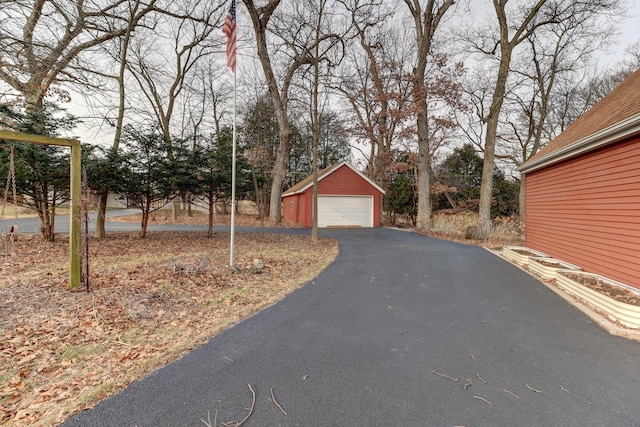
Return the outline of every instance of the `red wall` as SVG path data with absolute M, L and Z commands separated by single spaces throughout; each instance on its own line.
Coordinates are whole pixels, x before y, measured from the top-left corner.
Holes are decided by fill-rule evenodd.
M 325 195 L 374 195 L 374 227 L 381 226 L 381 192 L 347 166 L 342 166 L 328 175 L 318 182 L 318 194 Z M 283 197 L 284 212 L 283 216 L 285 220 L 306 226 L 307 227 L 312 227 L 313 201 L 313 187 L 311 186 L 304 193 Z M 294 210 L 290 210 L 290 201 L 294 201 Z
M 306 214 L 305 209 L 306 205 L 303 202 L 304 198 L 304 194 L 297 194 L 289 196 L 283 197 L 283 217 L 285 221 L 297 224 L 302 224 L 302 218 L 304 218 Z M 293 203 L 293 209 L 291 209 L 291 203 Z
M 640 288 L 640 138 L 635 138 L 526 174 L 526 245 L 555 257 L 580 266 L 586 271 L 600 274 L 633 286 Z

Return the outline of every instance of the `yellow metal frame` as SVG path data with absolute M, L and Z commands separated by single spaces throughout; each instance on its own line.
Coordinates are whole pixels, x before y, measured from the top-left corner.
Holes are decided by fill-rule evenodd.
M 69 252 L 69 287 L 74 288 L 80 286 L 80 228 L 81 207 L 80 203 L 81 195 L 81 146 L 80 141 L 69 139 L 56 138 L 39 135 L 30 134 L 26 134 L 4 130 L 0 130 L 0 140 L 7 140 L 44 145 L 51 145 L 71 147 L 70 174 L 70 192 L 71 198 L 70 221 Z

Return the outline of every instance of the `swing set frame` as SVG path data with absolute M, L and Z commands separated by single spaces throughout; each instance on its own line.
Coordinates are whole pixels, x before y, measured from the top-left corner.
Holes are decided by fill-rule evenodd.
M 81 146 L 80 141 L 71 139 L 56 138 L 39 135 L 19 133 L 0 129 L 0 140 L 12 141 L 42 145 L 51 145 L 67 147 L 71 147 L 70 168 L 70 192 L 71 200 L 70 219 L 69 242 L 69 279 L 68 283 L 70 288 L 75 288 L 79 286 L 81 281 L 81 223 Z

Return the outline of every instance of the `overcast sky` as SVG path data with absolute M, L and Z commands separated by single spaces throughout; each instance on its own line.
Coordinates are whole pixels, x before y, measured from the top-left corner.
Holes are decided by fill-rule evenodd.
M 621 33 L 618 38 L 617 43 L 610 48 L 610 53 L 600 55 L 597 60 L 599 68 L 605 68 L 623 59 L 625 50 L 630 45 L 640 40 L 640 0 L 627 0 L 629 4 L 629 17 L 620 20 L 619 26 Z M 101 128 L 97 128 L 93 125 L 81 126 L 77 131 L 85 142 L 93 142 L 110 144 L 112 136 L 106 135 L 111 129 Z M 471 5 L 473 20 L 483 19 L 495 19 L 493 9 L 492 0 L 469 0 Z M 81 116 L 87 113 L 83 100 L 79 100 L 76 96 L 76 102 L 68 108 L 72 113 Z M 247 16 L 242 23 L 243 18 L 239 16 L 239 21 L 243 24 L 250 25 Z
M 614 57 L 620 58 L 624 55 L 624 50 L 630 45 L 640 40 L 640 1 L 634 0 L 633 4 L 630 11 L 630 16 L 626 19 L 624 21 L 621 26 L 622 33 L 620 37 L 620 41 L 613 53 Z
M 627 0 L 629 7 L 629 15 L 626 19 L 620 18 L 619 28 L 621 32 L 615 45 L 611 47 L 609 54 L 601 53 L 598 63 L 603 66 L 610 65 L 623 59 L 625 50 L 630 45 L 640 40 L 640 0 Z M 485 14 L 488 19 L 495 19 L 495 13 L 493 10 L 492 0 L 470 0 L 472 10 Z

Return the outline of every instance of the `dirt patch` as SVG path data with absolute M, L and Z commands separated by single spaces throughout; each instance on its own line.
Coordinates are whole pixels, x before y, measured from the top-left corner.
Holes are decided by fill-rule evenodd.
M 631 305 L 640 306 L 640 293 L 618 286 L 613 285 L 607 281 L 597 277 L 593 276 L 571 273 L 565 272 L 561 272 L 562 275 L 592 289 L 617 301 Z
M 524 256 L 528 256 L 532 257 L 539 256 L 539 254 L 533 252 L 525 249 L 511 248 L 510 249 L 510 250 Z
M 531 262 L 535 262 L 539 264 L 543 265 L 547 267 L 559 269 L 567 267 L 557 262 L 546 260 L 536 259 L 534 260 L 530 260 Z
M 90 292 L 67 290 L 68 239 L 60 235 L 54 243 L 43 243 L 38 236 L 22 236 L 16 246 L 18 257 L 14 260 L 0 259 L 0 424 L 43 426 L 57 425 L 74 413 L 93 405 L 206 341 L 217 333 L 279 300 L 315 276 L 336 258 L 338 247 L 336 241 L 324 238 L 312 243 L 309 237 L 268 234 L 262 239 L 256 234 L 236 234 L 236 265 L 241 268 L 239 273 L 230 272 L 228 233 L 207 238 L 204 233 L 169 233 L 151 232 L 146 239 L 139 239 L 136 233 L 111 234 L 104 240 L 90 240 Z

